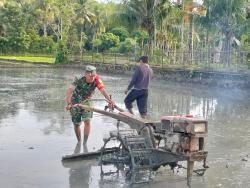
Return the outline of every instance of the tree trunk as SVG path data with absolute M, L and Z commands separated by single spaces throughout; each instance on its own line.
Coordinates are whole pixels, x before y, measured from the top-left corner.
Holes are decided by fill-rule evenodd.
M 225 40 L 226 44 L 225 48 L 226 54 L 226 65 L 229 67 L 231 64 L 231 33 L 230 32 L 226 34 L 226 42 Z
M 182 17 L 181 32 L 181 51 L 182 49 L 181 57 L 181 61 L 183 64 L 184 60 L 184 16 Z M 182 0 L 182 10 L 184 13 L 184 0 Z M 179 1 L 178 3 L 180 3 Z
M 61 17 L 60 20 L 60 39 L 63 40 L 63 21 Z
M 43 26 L 43 31 L 44 37 L 47 37 L 47 23 L 44 23 Z
M 79 46 L 81 59 L 83 58 L 83 52 L 82 48 L 83 42 L 83 36 L 82 35 L 83 29 L 81 26 L 80 38 L 80 42 Z
M 191 13 L 189 17 L 190 18 L 189 21 L 189 38 L 188 45 L 189 49 L 190 61 L 189 60 L 190 64 L 191 64 L 193 60 L 193 29 L 194 27 L 193 16 Z

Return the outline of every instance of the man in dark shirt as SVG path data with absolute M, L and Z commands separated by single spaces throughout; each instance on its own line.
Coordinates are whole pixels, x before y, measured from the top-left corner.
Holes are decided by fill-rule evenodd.
M 136 67 L 134 73 L 130 82 L 126 90 L 125 89 L 125 94 L 127 95 L 124 101 L 125 105 L 129 112 L 133 114 L 132 108 L 133 108 L 132 104 L 136 99 L 138 109 L 140 114 L 142 118 L 145 118 L 147 114 L 147 105 L 148 93 L 148 89 L 152 76 L 153 72 L 149 65 L 148 64 L 148 56 L 141 56 L 139 60 L 140 60 L 140 64 Z M 130 91 L 129 93 L 127 92 Z

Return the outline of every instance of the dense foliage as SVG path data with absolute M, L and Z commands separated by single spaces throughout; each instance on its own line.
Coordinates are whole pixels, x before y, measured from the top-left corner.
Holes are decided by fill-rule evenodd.
M 162 53 L 179 49 L 191 51 L 197 46 L 201 45 L 205 48 L 215 48 L 223 51 L 229 51 L 233 49 L 250 50 L 250 4 L 248 0 L 204 0 L 203 4 L 196 3 L 202 1 L 197 1 L 185 0 L 181 1 L 167 0 L 124 0 L 119 3 L 115 3 L 111 1 L 106 1 L 109 3 L 102 3 L 92 0 L 0 0 L 0 54 L 24 53 L 55 54 L 57 63 L 66 61 L 67 54 L 81 54 L 85 51 L 100 52 L 107 52 L 130 53 L 138 54 L 144 53 L 151 54 L 155 52 Z

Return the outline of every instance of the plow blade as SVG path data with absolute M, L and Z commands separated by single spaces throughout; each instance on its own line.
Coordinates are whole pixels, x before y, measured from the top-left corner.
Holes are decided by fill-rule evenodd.
M 74 154 L 70 155 L 66 155 L 62 157 L 62 161 L 71 160 L 75 160 L 79 159 L 83 160 L 85 159 L 87 160 L 92 159 L 96 159 L 101 156 L 101 152 L 103 151 L 99 150 L 97 151 L 96 151 L 85 153 Z M 111 148 L 106 148 L 103 152 L 103 154 L 106 154 L 111 153 L 117 151 L 118 148 L 117 147 L 113 147 Z

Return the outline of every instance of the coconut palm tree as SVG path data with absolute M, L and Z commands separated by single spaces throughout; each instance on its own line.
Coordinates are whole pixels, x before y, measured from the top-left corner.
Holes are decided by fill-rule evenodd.
M 87 41 L 87 36 L 84 32 L 84 28 L 87 23 L 91 25 L 93 25 L 95 24 L 97 19 L 96 18 L 95 14 L 94 14 L 88 10 L 85 3 L 87 1 L 79 0 L 78 5 L 77 3 L 75 11 L 76 13 L 75 23 L 79 25 L 80 25 L 80 38 L 79 47 L 81 56 L 82 58 L 83 48 L 83 44 L 84 46 L 86 39 Z
M 156 2 L 156 0 L 124 0 L 124 4 L 126 5 L 126 13 L 125 11 L 126 19 L 131 23 L 137 24 L 139 26 L 147 31 L 150 38 L 150 49 L 152 46 L 155 34 L 155 26 L 154 13 L 154 9 Z
M 35 2 L 36 6 L 36 14 L 38 15 L 39 19 L 38 21 L 42 24 L 43 30 L 43 34 L 46 38 L 47 34 L 48 28 L 50 24 L 52 24 L 55 20 L 55 14 L 56 8 L 57 7 L 53 6 L 53 1 L 49 0 L 40 0 Z

